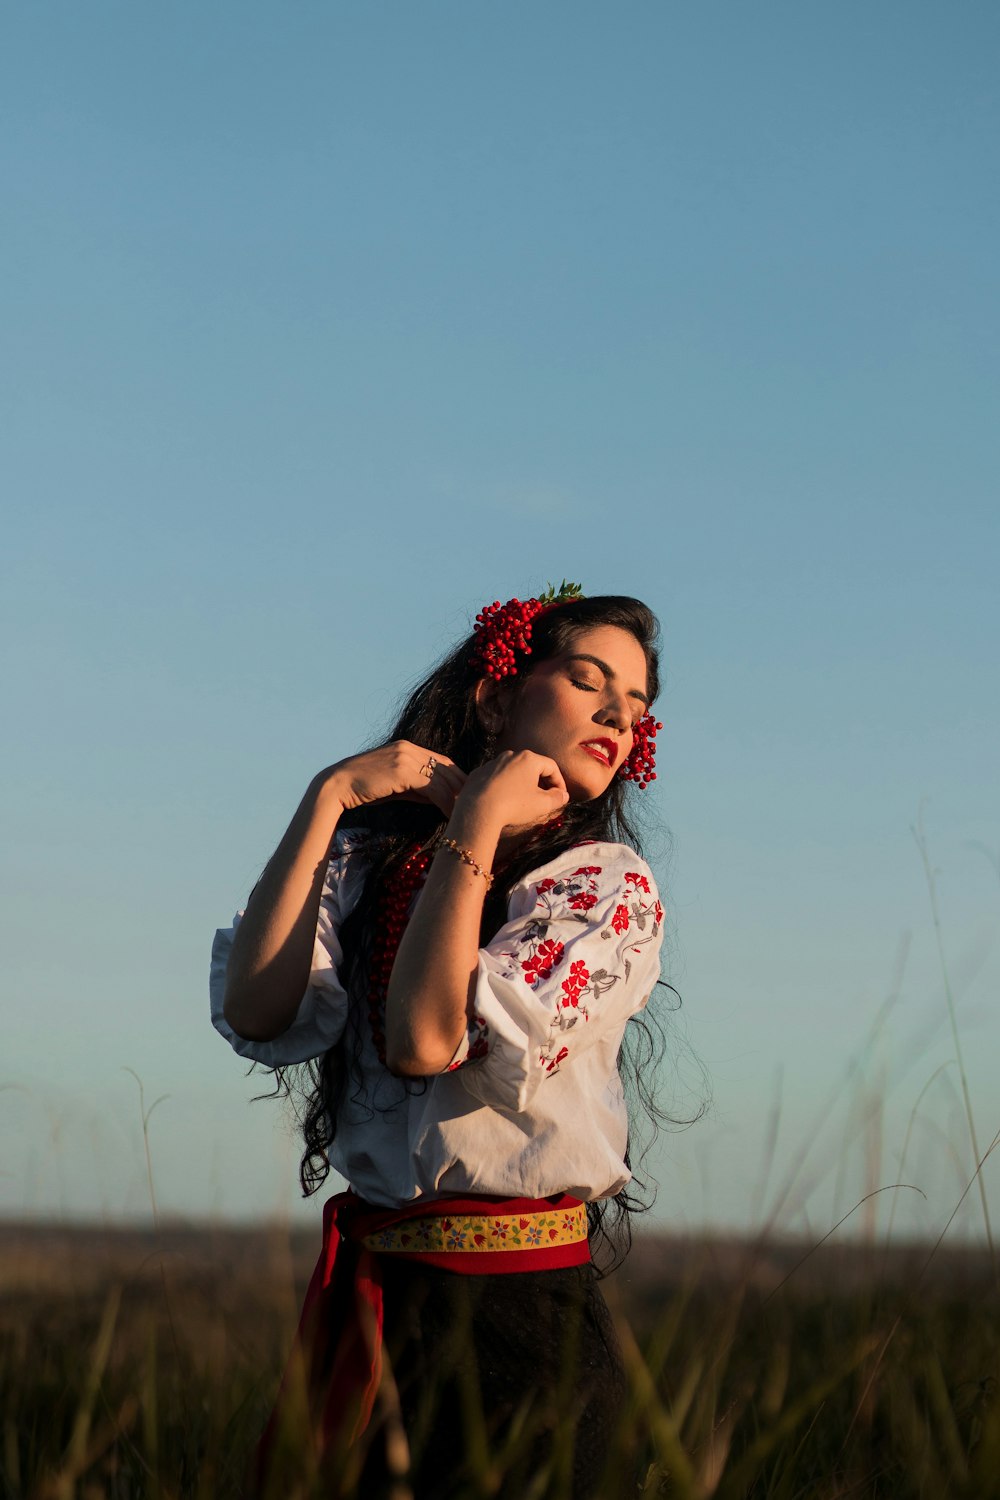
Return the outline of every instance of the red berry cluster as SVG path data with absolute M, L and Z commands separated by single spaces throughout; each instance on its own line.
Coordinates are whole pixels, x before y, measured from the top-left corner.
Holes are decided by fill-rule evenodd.
M 397 952 L 407 923 L 410 906 L 415 895 L 424 882 L 432 857 L 430 852 L 416 845 L 401 865 L 382 886 L 377 901 L 374 941 L 370 965 L 369 1004 L 369 1021 L 378 1056 L 383 1065 L 386 1060 L 386 1044 L 384 1030 L 386 996 Z
M 502 605 L 499 600 L 485 607 L 476 617 L 474 628 L 477 638 L 471 662 L 485 674 L 498 681 L 517 673 L 517 651 L 530 656 L 532 620 L 547 607 L 538 598 L 523 602 L 515 598 Z
M 640 789 L 644 789 L 652 781 L 656 779 L 655 764 L 655 734 L 663 728 L 663 723 L 654 720 L 652 713 L 647 711 L 635 726 L 632 750 L 617 774 L 624 780 L 635 781 Z

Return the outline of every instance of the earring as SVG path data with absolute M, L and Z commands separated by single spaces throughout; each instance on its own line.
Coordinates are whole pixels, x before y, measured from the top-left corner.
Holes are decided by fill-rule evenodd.
M 494 758 L 496 750 L 497 735 L 493 729 L 486 729 L 484 736 L 484 743 L 482 761 L 484 763 Z

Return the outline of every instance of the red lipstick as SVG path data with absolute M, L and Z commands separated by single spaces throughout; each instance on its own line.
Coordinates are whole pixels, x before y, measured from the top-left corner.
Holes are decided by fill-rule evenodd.
M 617 743 L 606 737 L 594 737 L 580 744 L 589 753 L 602 764 L 608 766 L 613 766 L 617 757 L 618 749 Z

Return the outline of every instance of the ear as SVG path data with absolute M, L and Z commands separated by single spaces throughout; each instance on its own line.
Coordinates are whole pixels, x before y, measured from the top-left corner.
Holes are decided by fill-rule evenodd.
M 505 701 L 510 695 L 502 690 L 505 685 L 486 675 L 478 681 L 475 688 L 475 701 L 479 723 L 485 732 L 496 735 L 502 730 L 505 716 Z

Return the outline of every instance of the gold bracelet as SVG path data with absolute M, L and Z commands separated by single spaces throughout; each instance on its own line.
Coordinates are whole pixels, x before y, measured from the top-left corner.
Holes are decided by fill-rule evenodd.
M 463 862 L 472 868 L 476 873 L 484 878 L 487 884 L 487 890 L 493 885 L 493 875 L 481 866 L 475 859 L 470 851 L 459 844 L 454 839 L 446 838 L 442 842 L 442 847 L 453 853 Z

